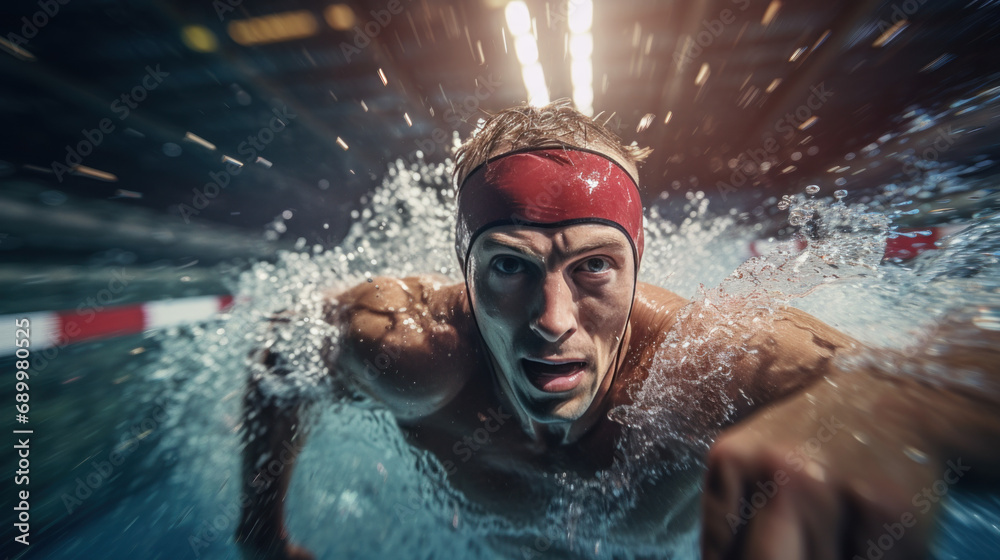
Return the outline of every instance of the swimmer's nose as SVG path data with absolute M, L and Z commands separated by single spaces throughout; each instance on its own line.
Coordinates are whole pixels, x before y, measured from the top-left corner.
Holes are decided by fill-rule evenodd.
M 573 297 L 572 291 L 561 273 L 551 273 L 545 275 L 540 296 L 540 307 L 530 325 L 531 329 L 548 342 L 558 342 L 572 335 L 577 326 L 576 313 L 576 304 Z

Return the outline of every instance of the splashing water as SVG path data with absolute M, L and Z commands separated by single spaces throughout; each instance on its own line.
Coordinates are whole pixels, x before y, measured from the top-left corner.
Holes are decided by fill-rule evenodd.
M 324 294 L 378 278 L 432 272 L 458 282 L 452 234 L 454 226 L 453 192 L 449 189 L 450 165 L 405 164 L 396 161 L 341 243 L 331 248 L 319 246 L 281 254 L 275 263 L 257 263 L 229 282 L 238 300 L 228 314 L 212 324 L 171 330 L 162 335 L 162 357 L 136 399 L 167 399 L 170 422 L 149 461 L 150 472 L 162 473 L 169 464 L 169 478 L 149 481 L 150 489 L 123 499 L 112 516 L 162 532 L 166 520 L 182 557 L 229 558 L 243 495 L 239 472 L 241 405 L 248 369 L 275 399 L 306 395 L 322 403 L 305 422 L 312 426 L 310 442 L 300 456 L 287 507 L 290 532 L 320 557 L 438 557 L 495 558 L 490 545 L 498 534 L 532 543 L 515 552 L 520 556 L 539 557 L 567 549 L 572 557 L 631 557 L 649 554 L 696 558 L 697 525 L 679 520 L 650 521 L 645 534 L 619 534 L 609 528 L 627 516 L 643 486 L 667 474 L 699 478 L 700 458 L 716 434 L 717 424 L 704 421 L 720 411 L 691 410 L 691 394 L 719 391 L 735 354 L 710 352 L 713 342 L 748 324 L 764 325 L 779 307 L 791 303 L 868 344 L 900 348 L 914 340 L 914 325 L 927 326 L 957 308 L 974 308 L 984 329 L 998 326 L 997 253 L 1000 243 L 998 218 L 981 219 L 938 250 L 921 256 L 906 267 L 882 264 L 885 240 L 896 233 L 879 202 L 847 206 L 845 191 L 836 191 L 833 200 L 816 198 L 817 188 L 779 202 L 807 244 L 801 252 L 788 245 L 762 257 L 745 260 L 745 249 L 760 229 L 740 225 L 735 212 L 712 218 L 704 196 L 692 196 L 680 225 L 666 221 L 656 206 L 648 211 L 646 251 L 641 278 L 693 298 L 660 350 L 649 380 L 634 392 L 635 404 L 614 410 L 611 417 L 631 428 L 614 466 L 591 480 L 569 475 L 559 478 L 548 508 L 534 526 L 524 526 L 481 511 L 449 486 L 440 463 L 429 454 L 411 449 L 390 414 L 356 397 L 333 402 L 332 383 L 319 357 L 338 333 L 323 321 Z M 252 359 L 261 348 L 274 348 L 284 356 L 291 374 L 276 380 Z M 696 379 L 679 379 L 666 375 L 678 367 L 678 346 L 693 360 L 705 360 L 709 374 Z M 721 328 L 709 333 L 688 333 L 684 320 L 694 314 L 710 314 Z M 673 447 L 676 461 L 655 467 L 644 459 L 652 449 Z M 717 405 L 724 416 L 732 412 L 733 404 L 720 395 Z M 285 320 L 268 329 L 268 319 L 280 315 Z M 974 375 L 958 382 L 977 383 Z M 923 376 L 948 374 L 920 371 Z

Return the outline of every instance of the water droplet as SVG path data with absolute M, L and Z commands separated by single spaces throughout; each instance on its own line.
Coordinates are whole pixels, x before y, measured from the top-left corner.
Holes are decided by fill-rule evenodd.
M 813 195 L 819 193 L 820 189 L 821 188 L 816 185 L 810 185 L 805 188 L 805 192 L 808 194 Z
M 808 220 L 808 216 L 800 210 L 796 209 L 789 213 L 789 223 L 794 226 L 802 226 L 806 224 Z
M 838 201 L 839 201 L 847 196 L 848 192 L 846 190 L 840 189 L 835 191 L 834 196 Z

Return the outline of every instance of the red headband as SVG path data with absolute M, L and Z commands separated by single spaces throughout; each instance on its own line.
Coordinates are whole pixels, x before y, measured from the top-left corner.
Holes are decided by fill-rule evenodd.
M 456 249 L 461 266 L 465 274 L 470 248 L 477 237 L 488 229 L 503 225 L 523 225 L 537 227 L 558 227 L 580 223 L 600 223 L 616 227 L 624 232 L 635 250 L 637 268 L 643 252 L 643 210 L 637 186 L 631 177 L 618 163 L 598 153 L 567 147 L 513 152 L 488 161 L 469 174 L 460 188 L 458 196 L 458 218 L 456 230 Z

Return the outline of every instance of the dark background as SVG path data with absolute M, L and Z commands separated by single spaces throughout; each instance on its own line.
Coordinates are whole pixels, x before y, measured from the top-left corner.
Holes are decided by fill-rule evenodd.
M 420 145 L 431 162 L 445 158 L 445 145 L 434 142 L 458 132 L 464 139 L 484 113 L 527 100 L 513 44 L 505 51 L 503 1 L 398 0 L 403 10 L 382 26 L 372 13 L 387 9 L 388 2 L 347 2 L 350 30 L 335 30 L 324 16 L 332 2 L 235 0 L 171 1 L 52 0 L 58 11 L 49 17 L 38 2 L 3 2 L 1 31 L 9 42 L 0 54 L 0 257 L 6 262 L 79 264 L 134 263 L 207 264 L 234 257 L 265 257 L 299 237 L 328 244 L 346 230 L 350 216 L 396 158 L 411 159 Z M 947 113 L 957 139 L 940 159 L 959 165 L 996 152 L 999 135 L 997 112 L 988 107 L 962 116 L 951 104 L 995 88 L 999 68 L 998 9 L 992 1 L 784 2 L 764 26 L 768 1 L 719 0 L 704 2 L 624 1 L 594 3 L 594 110 L 626 139 L 655 149 L 641 173 L 646 201 L 697 190 L 718 201 L 713 208 L 749 210 L 768 197 L 797 191 L 814 182 L 831 192 L 837 177 L 848 177 L 851 196 L 874 192 L 884 184 L 917 178 L 903 172 L 906 154 L 885 145 L 878 164 L 836 175 L 828 172 L 886 133 L 906 129 L 915 109 Z M 565 22 L 554 16 L 571 5 L 530 0 L 551 98 L 571 96 Z M 317 23 L 310 36 L 244 47 L 231 38 L 228 25 L 250 18 L 301 11 Z M 104 120 L 113 126 L 81 164 L 114 176 L 52 172 L 54 162 L 65 165 L 68 153 Z M 266 126 L 276 110 L 295 115 L 261 152 L 270 168 L 239 155 L 240 144 Z M 246 164 L 204 209 L 196 209 L 194 192 L 226 169 L 225 154 Z M 167 74 L 125 116 L 121 96 L 141 84 L 151 67 Z M 265 239 L 267 225 L 287 210 L 293 213 L 280 240 Z M 942 133 L 939 127 L 911 133 L 910 155 Z M 885 46 L 873 46 L 883 31 L 905 18 L 905 27 Z M 820 89 L 832 94 L 816 108 L 801 112 Z M 803 131 L 792 128 L 804 113 L 819 119 Z M 189 131 L 215 145 L 214 151 L 184 138 Z M 367 46 L 357 34 L 366 24 L 377 31 Z M 495 83 L 495 90 L 476 98 L 477 84 Z M 990 160 L 969 175 L 992 176 Z M 683 50 L 687 37 L 708 46 Z M 708 79 L 695 84 L 703 63 L 709 67 Z M 682 67 L 675 61 L 686 51 L 692 61 Z M 765 146 L 769 166 L 759 167 Z
M 443 161 L 453 133 L 465 138 L 485 114 L 526 101 L 526 92 L 504 17 L 504 0 L 399 0 L 403 10 L 377 26 L 371 22 L 391 1 L 338 3 L 339 30 L 326 19 L 333 1 L 183 0 L 3 0 L 0 11 L 0 314 L 75 308 L 106 287 L 117 270 L 134 278 L 113 304 L 227 292 L 221 278 L 298 240 L 334 247 L 393 161 L 414 159 L 419 148 L 430 162 Z M 816 183 L 826 196 L 843 187 L 852 203 L 883 200 L 888 189 L 914 201 L 917 214 L 896 218 L 899 225 L 926 226 L 991 215 L 999 209 L 995 159 L 1000 148 L 1000 4 L 984 0 L 819 1 L 725 0 L 596 0 L 594 10 L 594 110 L 627 141 L 655 148 L 640 172 L 644 200 L 661 206 L 666 219 L 681 220 L 688 194 L 704 193 L 717 214 L 735 210 L 746 220 L 764 224 L 761 236 L 782 233 L 786 216 L 776 210 L 776 199 Z M 88 457 L 105 457 L 135 411 L 128 390 L 157 347 L 147 335 L 66 346 L 32 382 L 38 438 L 32 478 L 34 529 L 50 544 L 158 473 L 136 473 L 138 458 L 68 521 L 59 495 L 72 491 Z M 551 99 L 572 95 L 565 43 L 567 2 L 529 0 Z M 230 26 L 256 18 L 288 14 L 315 24 L 304 37 L 243 46 L 230 35 Z M 274 124 L 274 110 L 289 116 L 252 161 L 240 144 Z M 95 137 L 103 122 L 107 130 L 70 173 L 67 155 Z M 202 206 L 197 198 L 215 176 L 230 182 Z M 145 78 L 150 86 L 126 113 L 124 100 Z M 225 155 L 245 164 L 238 175 L 226 175 Z M 3 377 L 0 394 L 11 396 L 12 376 Z M 366 26 L 376 30 L 367 45 L 357 33 Z M 0 370 L 11 371 L 12 358 L 0 358 Z M 150 69 L 164 73 L 161 81 L 149 82 Z M 816 120 L 798 130 L 804 115 Z M 816 91 L 832 93 L 819 102 Z

